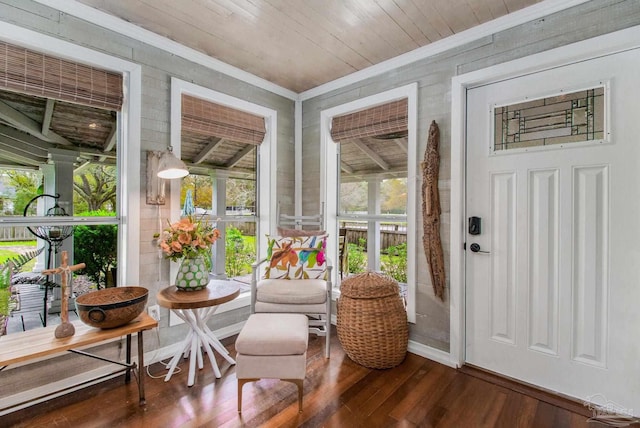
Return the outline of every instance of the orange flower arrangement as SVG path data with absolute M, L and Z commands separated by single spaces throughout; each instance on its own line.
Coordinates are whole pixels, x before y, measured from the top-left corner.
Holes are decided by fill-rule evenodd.
M 210 250 L 211 245 L 221 236 L 219 230 L 206 221 L 201 220 L 197 220 L 192 216 L 187 216 L 176 222 L 168 225 L 170 226 L 163 231 L 162 238 L 159 245 L 166 257 L 174 261 L 183 258 L 194 258 L 198 256 L 206 256 Z

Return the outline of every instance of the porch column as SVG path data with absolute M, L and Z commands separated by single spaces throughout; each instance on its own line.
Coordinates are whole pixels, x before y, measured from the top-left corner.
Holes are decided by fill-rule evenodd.
M 380 221 L 374 220 L 368 221 L 367 246 L 368 269 L 375 271 L 380 271 L 381 268 L 380 263 Z M 368 188 L 368 215 L 380 215 L 380 194 L 381 180 L 378 178 L 375 178 L 367 180 Z
M 43 192 L 47 194 L 55 194 L 50 192 L 48 186 L 50 186 L 53 190 L 53 184 L 55 181 L 55 167 L 51 164 L 42 164 L 39 168 L 43 175 Z M 48 245 L 47 242 L 39 238 L 36 238 L 36 248 L 44 248 L 44 249 L 37 258 L 32 271 L 35 272 L 40 272 L 46 269 L 46 259 L 48 255 L 47 249 Z M 49 207 L 54 206 L 48 198 L 39 198 L 36 202 L 36 212 L 37 216 L 44 216 Z
M 210 273 L 210 279 L 227 279 L 225 266 L 226 254 L 226 223 L 223 221 L 217 225 L 220 232 L 220 237 L 213 246 L 212 257 L 212 270 Z M 228 176 L 227 172 L 215 171 L 211 174 L 212 186 L 212 212 L 214 216 L 223 218 L 226 214 L 226 187 Z
M 49 156 L 53 171 L 53 176 L 45 177 L 44 189 L 45 193 L 53 195 L 59 194 L 58 204 L 69 216 L 73 216 L 73 187 L 74 165 L 78 157 L 78 153 L 73 151 L 57 149 L 49 149 Z M 58 251 L 58 255 L 53 252 L 50 269 L 60 265 L 61 261 L 60 259 L 62 251 L 67 251 L 71 263 L 73 263 L 73 235 L 63 241 Z M 53 292 L 54 298 L 48 313 L 59 313 L 61 293 L 60 288 L 55 288 Z M 46 200 L 47 210 L 55 205 L 56 200 L 49 198 L 41 198 Z

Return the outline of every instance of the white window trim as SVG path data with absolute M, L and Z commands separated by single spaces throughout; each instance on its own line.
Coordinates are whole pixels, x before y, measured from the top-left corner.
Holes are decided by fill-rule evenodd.
M 337 219 L 339 191 L 337 192 L 338 178 L 337 145 L 332 141 L 330 133 L 330 126 L 333 117 L 349 113 L 404 98 L 408 98 L 408 126 L 407 215 L 407 313 L 409 322 L 416 323 L 416 236 L 416 214 L 417 164 L 414 157 L 417 152 L 417 103 L 418 87 L 417 82 L 393 89 L 321 111 L 320 128 L 321 137 L 320 160 L 320 206 L 324 205 L 326 224 L 326 229 L 332 237 L 338 237 L 338 223 Z M 327 250 L 329 259 L 337 263 L 337 244 L 329 246 Z M 332 282 L 337 285 L 337 270 L 334 268 Z M 339 290 L 335 289 L 334 295 L 339 294 Z
M 118 189 L 118 210 L 119 214 L 118 241 L 118 284 L 139 284 L 140 229 L 140 128 L 141 106 L 141 66 L 137 64 L 78 45 L 1 21 L 0 26 L 0 40 L 59 57 L 105 69 L 123 74 L 124 96 L 122 109 L 118 116 L 118 138 L 120 142 L 118 153 L 118 164 L 122 172 L 119 176 Z

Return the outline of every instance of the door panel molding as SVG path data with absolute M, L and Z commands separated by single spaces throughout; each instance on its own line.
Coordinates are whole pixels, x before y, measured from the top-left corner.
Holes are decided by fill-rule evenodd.
M 575 256 L 572 261 L 573 318 L 572 335 L 572 358 L 577 361 L 600 367 L 606 367 L 608 318 L 607 313 L 609 289 L 608 278 L 608 229 L 609 207 L 608 195 L 609 181 L 609 168 L 605 166 L 589 166 L 585 167 L 573 167 L 573 229 L 572 252 Z
M 491 175 L 491 225 L 493 241 L 490 249 L 490 281 L 491 285 L 490 310 L 490 329 L 492 339 L 505 343 L 514 344 L 516 343 L 516 235 L 516 172 L 504 172 Z M 506 248 L 504 252 L 491 251 L 495 248 Z
M 529 311 L 533 316 L 528 319 L 528 340 L 530 349 L 552 355 L 557 355 L 558 347 L 559 259 L 559 192 L 558 185 L 559 169 L 549 169 L 529 171 L 528 177 L 529 217 L 528 221 L 529 233 L 529 246 L 528 250 L 529 268 L 528 286 L 529 290 Z

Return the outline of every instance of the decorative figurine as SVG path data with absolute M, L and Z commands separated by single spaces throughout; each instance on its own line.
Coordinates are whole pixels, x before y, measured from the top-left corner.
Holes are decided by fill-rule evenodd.
M 68 301 L 70 297 L 70 292 L 69 288 L 71 281 L 71 276 L 72 272 L 85 268 L 85 264 L 83 263 L 77 264 L 72 266 L 68 266 L 68 255 L 67 251 L 62 251 L 61 258 L 62 262 L 60 267 L 53 269 L 44 270 L 42 273 L 46 275 L 57 274 L 61 274 L 61 310 L 60 315 L 61 319 L 61 323 L 55 330 L 55 337 L 59 339 L 72 336 L 75 332 L 75 328 L 73 324 L 69 322 L 68 311 Z

